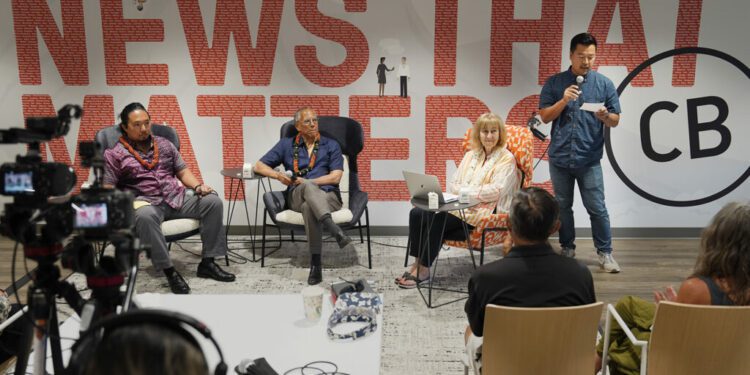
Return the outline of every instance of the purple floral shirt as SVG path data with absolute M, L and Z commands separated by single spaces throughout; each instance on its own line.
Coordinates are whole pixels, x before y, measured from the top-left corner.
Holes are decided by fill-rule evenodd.
M 137 200 L 146 201 L 153 205 L 158 205 L 165 203 L 173 208 L 178 209 L 182 206 L 184 198 L 185 188 L 175 174 L 187 167 L 178 150 L 169 140 L 158 136 L 152 136 L 154 142 L 158 143 L 159 151 L 159 162 L 151 171 L 147 169 L 120 143 L 104 152 L 105 168 L 103 183 L 133 192 Z M 134 148 L 144 160 L 150 163 L 154 159 L 153 145 L 150 150 L 145 154 Z

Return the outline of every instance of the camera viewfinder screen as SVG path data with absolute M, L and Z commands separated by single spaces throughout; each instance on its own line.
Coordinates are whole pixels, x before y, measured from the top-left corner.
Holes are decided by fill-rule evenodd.
M 34 193 L 34 190 L 32 180 L 32 171 L 27 172 L 15 173 L 10 171 L 6 171 L 4 175 L 4 194 Z
M 72 205 L 76 212 L 74 226 L 77 228 L 95 228 L 106 227 L 107 223 L 107 203 L 94 203 L 90 204 Z

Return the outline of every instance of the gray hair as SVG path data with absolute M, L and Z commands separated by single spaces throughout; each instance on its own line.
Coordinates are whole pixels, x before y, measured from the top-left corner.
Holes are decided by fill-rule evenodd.
M 295 123 L 299 122 L 302 112 L 309 110 L 314 111 L 314 109 L 310 106 L 303 106 L 296 111 L 294 115 L 294 121 Z

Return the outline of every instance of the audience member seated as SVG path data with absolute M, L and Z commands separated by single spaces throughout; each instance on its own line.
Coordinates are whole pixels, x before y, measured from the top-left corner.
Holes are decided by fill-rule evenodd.
M 93 354 L 87 357 L 87 363 L 81 365 L 84 375 L 104 374 L 119 375 L 209 375 L 206 359 L 197 341 L 186 332 L 182 332 L 154 323 L 134 324 L 107 332 L 94 350 Z
M 708 227 L 704 229 L 701 238 L 701 249 L 693 273 L 681 285 L 678 292 L 671 287 L 654 293 L 655 303 L 665 300 L 688 304 L 750 306 L 750 203 L 740 203 L 734 202 L 726 205 L 715 215 Z M 625 296 L 617 302 L 616 309 L 627 325 L 639 340 L 649 340 L 656 308 L 656 304 L 633 296 Z M 613 324 L 611 330 L 608 366 L 613 373 L 622 374 L 640 374 L 640 350 L 633 346 L 618 325 Z M 603 341 L 597 348 L 598 356 L 597 369 L 601 368 L 601 355 L 603 351 Z
M 224 282 L 234 281 L 236 276 L 223 270 L 213 261 L 215 257 L 226 256 L 227 248 L 223 225 L 223 203 L 212 188 L 200 182 L 190 170 L 173 144 L 168 140 L 151 134 L 150 115 L 140 103 L 131 103 L 124 108 L 120 115 L 122 136 L 116 146 L 105 151 L 105 172 L 103 180 L 105 186 L 131 191 L 136 196 L 135 229 L 140 240 L 151 247 L 151 259 L 154 267 L 165 272 L 172 293 L 185 294 L 190 292 L 189 286 L 182 276 L 175 270 L 168 253 L 167 243 L 161 229 L 161 223 L 166 219 L 185 217 L 200 219 L 200 230 L 203 246 L 202 259 L 197 269 L 197 276 Z M 186 187 L 195 191 L 194 195 L 186 197 Z
M 494 212 L 504 213 L 508 211 L 512 195 L 519 188 L 519 178 L 516 167 L 516 161 L 512 153 L 506 148 L 507 134 L 504 123 L 500 117 L 492 113 L 485 113 L 478 118 L 471 133 L 471 148 L 464 156 L 452 179 L 448 184 L 447 191 L 453 194 L 459 194 L 462 188 L 468 189 L 470 197 L 481 202 L 477 206 L 464 210 L 464 215 L 469 231 Z M 461 240 L 466 239 L 459 211 L 434 213 L 414 207 L 410 212 L 409 223 L 409 254 L 415 258 L 414 262 L 404 274 L 395 280 L 400 288 L 414 288 L 418 284 L 429 279 L 431 265 L 437 257 L 442 246 L 439 238 Z M 429 249 L 425 249 L 420 257 L 420 245 L 429 244 Z M 430 215 L 435 215 L 431 226 L 427 227 Z
M 335 140 L 321 136 L 319 132 L 317 112 L 309 106 L 298 110 L 294 117 L 297 136 L 282 139 L 255 164 L 254 171 L 258 174 L 276 179 L 286 186 L 286 201 L 289 209 L 302 213 L 311 259 L 308 284 L 315 285 L 322 281 L 321 257 L 322 249 L 322 229 L 324 228 L 334 236 L 340 248 L 353 247 L 352 241 L 332 219 L 331 213 L 342 208 L 342 202 L 339 186 L 343 173 L 343 158 L 340 146 Z M 288 174 L 274 170 L 278 165 L 283 165 Z
M 509 216 L 509 234 L 503 246 L 504 258 L 487 264 L 477 269 L 468 282 L 469 296 L 464 308 L 469 322 L 466 333 L 467 350 L 473 360 L 477 360 L 476 354 L 481 353 L 481 346 L 485 314 L 485 307 L 489 304 L 514 307 L 552 307 L 586 305 L 596 301 L 592 275 L 586 266 L 571 258 L 561 256 L 554 252 L 548 240 L 549 236 L 560 228 L 558 203 L 552 195 L 543 189 L 533 187 L 520 190 L 513 196 Z

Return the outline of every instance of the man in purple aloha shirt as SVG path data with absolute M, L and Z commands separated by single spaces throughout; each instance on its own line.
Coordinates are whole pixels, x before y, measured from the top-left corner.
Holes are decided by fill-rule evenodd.
M 235 275 L 222 270 L 214 261 L 215 257 L 226 256 L 227 250 L 222 220 L 223 214 L 223 203 L 211 187 L 201 183 L 189 169 L 177 149 L 169 140 L 151 134 L 150 116 L 141 103 L 130 103 L 120 114 L 120 128 L 123 134 L 118 144 L 104 152 L 105 164 L 104 185 L 130 191 L 136 196 L 135 231 L 141 241 L 151 246 L 151 259 L 154 267 L 165 272 L 172 293 L 187 294 L 191 291 L 183 277 L 175 270 L 168 253 L 166 240 L 161 230 L 161 223 L 166 219 L 185 217 L 201 219 L 201 239 L 203 244 L 202 259 L 197 270 L 197 276 L 224 282 L 235 281 Z M 194 195 L 186 197 L 186 187 L 195 191 Z

